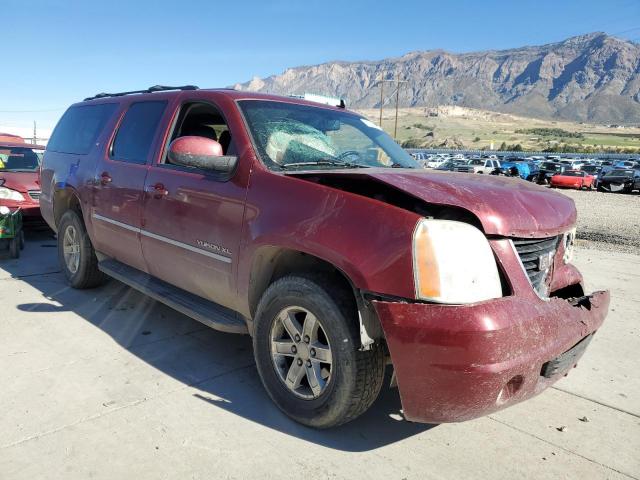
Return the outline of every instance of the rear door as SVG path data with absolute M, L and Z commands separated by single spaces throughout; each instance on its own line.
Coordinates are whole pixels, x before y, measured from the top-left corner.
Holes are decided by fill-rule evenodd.
M 174 125 L 165 144 L 165 150 L 150 168 L 145 184 L 144 216 L 141 242 L 149 273 L 167 282 L 232 309 L 237 298 L 233 274 L 239 247 L 249 173 L 242 156 L 238 160 L 237 170 L 231 175 L 223 177 L 209 171 L 170 164 L 166 158 L 168 146 L 173 139 L 187 135 L 205 136 L 220 142 L 226 155 L 238 155 L 234 140 L 240 124 L 227 125 L 222 109 L 207 101 L 199 101 L 186 97 L 174 114 Z
M 135 268 L 146 271 L 140 241 L 143 190 L 148 168 L 148 162 L 152 156 L 153 147 L 160 132 L 159 127 L 168 104 L 167 100 L 132 102 L 126 107 L 109 145 L 97 165 L 94 182 L 95 190 L 93 201 L 92 221 L 94 226 L 94 243 L 96 250 Z

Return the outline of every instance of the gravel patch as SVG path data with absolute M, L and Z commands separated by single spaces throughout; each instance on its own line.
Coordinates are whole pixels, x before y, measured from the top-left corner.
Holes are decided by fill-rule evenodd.
M 578 244 L 583 247 L 611 251 L 617 251 L 627 253 L 640 254 L 640 193 L 622 194 L 591 191 L 565 190 L 553 189 L 574 199 L 578 213 L 577 234 Z

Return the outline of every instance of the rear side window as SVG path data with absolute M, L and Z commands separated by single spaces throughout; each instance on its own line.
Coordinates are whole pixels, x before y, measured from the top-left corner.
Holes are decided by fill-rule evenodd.
M 80 154 L 84 155 L 89 153 L 100 133 L 108 120 L 115 111 L 117 104 L 113 104 L 83 105 L 69 108 L 64 114 L 58 123 L 47 145 L 47 150 L 63 153 L 76 154 Z
M 141 102 L 132 104 L 127 111 L 119 127 L 111 149 L 111 158 L 131 163 L 141 164 L 145 164 L 157 129 L 167 104 L 167 101 L 154 101 L 152 102 Z

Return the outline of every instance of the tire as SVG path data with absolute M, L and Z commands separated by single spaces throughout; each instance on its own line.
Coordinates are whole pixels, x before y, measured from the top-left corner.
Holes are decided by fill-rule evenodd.
M 9 254 L 10 258 L 15 259 L 19 258 L 20 256 L 20 242 L 19 237 L 18 235 L 13 238 L 9 240 Z
M 20 250 L 24 250 L 25 244 L 25 237 L 24 230 L 21 229 L 20 231 L 19 238 L 19 246 Z
M 98 261 L 93 247 L 90 240 L 83 222 L 76 211 L 69 210 L 63 214 L 58 226 L 58 257 L 61 268 L 68 282 L 73 288 L 80 289 L 92 288 L 101 285 L 108 278 L 98 268 Z M 66 260 L 64 251 L 65 235 L 74 231 L 74 236 L 77 240 L 78 254 L 77 263 Z
M 359 330 L 355 302 L 350 291 L 336 287 L 337 283 L 331 276 L 304 274 L 281 278 L 272 284 L 262 296 L 257 309 L 253 340 L 254 354 L 259 375 L 267 392 L 276 405 L 287 415 L 299 423 L 312 427 L 322 429 L 341 425 L 354 419 L 366 411 L 377 398 L 383 383 L 384 371 L 384 347 L 377 341 L 369 351 L 359 351 Z M 301 308 L 311 313 L 319 322 L 331 354 L 330 374 L 321 392 L 312 392 L 308 375 L 299 380 L 301 393 L 294 392 L 285 382 L 282 371 L 291 374 L 294 362 L 303 361 L 307 373 L 314 368 L 306 369 L 307 361 L 302 360 L 305 354 L 298 352 L 300 357 L 272 355 L 272 338 L 286 312 Z M 305 387 L 312 396 L 300 399 Z M 276 356 L 284 364 L 284 368 L 277 367 Z M 296 343 L 301 350 L 306 347 L 300 343 Z M 326 374 L 326 365 L 321 370 Z

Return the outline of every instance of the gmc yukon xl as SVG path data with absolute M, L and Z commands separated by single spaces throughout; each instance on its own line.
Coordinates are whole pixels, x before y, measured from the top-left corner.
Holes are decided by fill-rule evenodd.
M 59 259 L 69 284 L 76 288 L 96 287 L 110 276 L 218 330 L 252 335 L 256 366 L 267 393 L 281 410 L 302 424 L 324 429 L 354 419 L 372 404 L 381 390 L 387 365 L 393 365 L 389 384 L 398 387 L 405 417 L 410 421 L 445 422 L 468 420 L 519 402 L 539 393 L 573 368 L 608 312 L 609 292 L 584 293 L 582 274 L 571 264 L 576 213 L 572 199 L 537 186 L 506 178 L 426 171 L 374 123 L 346 109 L 298 99 L 221 89 L 204 90 L 188 87 L 159 87 L 119 94 L 101 94 L 69 107 L 58 124 L 43 155 L 41 207 L 44 218 L 57 233 Z

